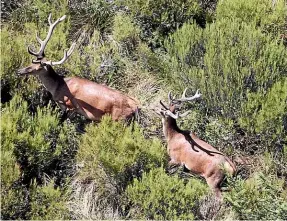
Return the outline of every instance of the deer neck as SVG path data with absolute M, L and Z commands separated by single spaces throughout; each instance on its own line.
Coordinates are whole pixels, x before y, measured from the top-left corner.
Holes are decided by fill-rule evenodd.
M 46 89 L 52 94 L 53 98 L 55 97 L 56 93 L 57 90 L 64 81 L 63 77 L 59 75 L 55 72 L 51 66 L 47 66 L 47 71 L 46 71 L 43 73 L 39 74 L 39 78 L 43 84 Z
M 163 132 L 167 140 L 168 140 L 175 134 L 180 132 L 181 131 L 177 125 L 176 120 L 171 117 L 167 117 L 162 119 L 163 123 Z

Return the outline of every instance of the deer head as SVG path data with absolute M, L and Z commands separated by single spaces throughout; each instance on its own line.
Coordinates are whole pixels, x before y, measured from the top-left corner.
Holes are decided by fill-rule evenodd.
M 186 88 L 183 93 L 181 98 L 177 99 L 173 97 L 171 91 L 168 93 L 169 107 L 167 107 L 161 100 L 160 103 L 163 108 L 160 109 L 160 113 L 164 119 L 165 118 L 170 117 L 176 120 L 178 118 L 187 116 L 190 112 L 190 110 L 187 111 L 181 114 L 180 115 L 179 110 L 183 102 L 190 101 L 194 100 L 201 97 L 201 95 L 199 92 L 199 90 L 196 91 L 195 95 L 190 97 L 186 97 L 187 88 Z
M 32 60 L 32 64 L 29 66 L 18 70 L 17 73 L 20 75 L 28 75 L 26 74 L 35 75 L 40 75 L 46 73 L 52 67 L 50 66 L 62 64 L 66 61 L 73 51 L 75 46 L 75 43 L 73 43 L 68 51 L 66 49 L 64 52 L 64 56 L 61 60 L 56 62 L 48 61 L 46 59 L 44 50 L 45 50 L 47 44 L 50 39 L 57 24 L 58 24 L 66 18 L 66 15 L 65 15 L 58 19 L 53 23 L 52 24 L 51 18 L 51 14 L 49 14 L 48 21 L 50 26 L 49 29 L 48 33 L 45 39 L 46 40 L 41 40 L 37 33 L 36 38 L 40 45 L 40 48 L 38 52 L 34 52 L 29 46 L 28 49 L 28 53 L 36 57 L 36 60 Z

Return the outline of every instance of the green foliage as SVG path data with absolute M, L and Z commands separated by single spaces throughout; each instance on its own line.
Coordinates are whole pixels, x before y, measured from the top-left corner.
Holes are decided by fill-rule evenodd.
M 263 173 L 254 174 L 254 175 L 246 181 L 239 179 L 234 182 L 232 186 L 233 188 L 231 192 L 226 195 L 226 199 L 232 206 L 233 210 L 235 210 L 240 220 L 241 219 L 275 219 L 280 219 L 285 220 L 287 217 L 287 193 L 284 189 L 284 180 L 279 179 L 271 175 L 261 174 Z
M 243 110 L 244 115 L 241 119 L 241 124 L 249 128 L 250 130 L 258 132 L 264 131 L 268 131 L 270 137 L 274 139 L 279 135 L 279 136 L 284 134 L 283 121 L 284 114 L 286 114 L 287 108 L 286 102 L 287 96 L 287 78 L 283 78 L 282 80 L 275 83 L 272 86 L 265 94 L 261 93 L 249 93 L 247 97 L 249 102 L 244 103 Z M 276 125 L 276 127 L 273 126 Z
M 195 89 L 200 89 L 203 96 L 204 104 L 216 117 L 220 116 L 227 119 L 227 133 L 231 133 L 230 122 L 239 122 L 240 126 L 249 132 L 268 135 L 268 142 L 262 141 L 265 146 L 270 146 L 276 140 L 284 141 L 284 119 L 287 108 L 286 101 L 286 50 L 282 42 L 277 40 L 270 34 L 265 33 L 267 23 L 263 10 L 268 11 L 268 16 L 281 21 L 287 16 L 283 14 L 284 8 L 280 0 L 272 10 L 268 10 L 267 1 L 255 1 L 254 5 L 249 1 L 241 1 L 237 3 L 230 1 L 221 1 L 217 10 L 217 19 L 215 23 L 208 24 L 205 29 L 201 29 L 195 24 L 185 24 L 165 41 L 167 52 L 163 59 L 167 67 L 162 76 L 178 90 L 182 90 L 191 85 Z M 264 9 L 260 10 L 256 9 L 256 5 L 261 5 Z M 256 19 L 248 19 L 253 16 L 252 11 Z M 216 137 L 210 138 L 216 140 Z
M 9 151 L 1 149 L 1 168 L 6 168 L 1 170 L 1 184 L 2 190 L 10 186 L 16 181 L 19 179 L 20 171 L 19 166 L 18 166 L 14 155 L 12 151 Z
M 91 124 L 86 128 L 86 132 L 79 141 L 79 149 L 77 155 L 77 162 L 79 169 L 73 184 L 73 189 L 80 194 L 75 194 L 76 200 L 80 202 L 81 207 L 90 212 L 88 216 L 92 219 L 107 219 L 113 217 L 111 213 L 106 211 L 110 208 L 116 208 L 120 213 L 121 209 L 120 206 L 122 202 L 121 196 L 128 184 L 136 177 L 140 177 L 143 172 L 159 166 L 165 163 L 166 158 L 165 151 L 161 143 L 158 139 L 146 139 L 141 128 L 135 123 L 129 127 L 123 122 L 113 122 L 110 116 L 105 116 L 99 124 Z
M 261 27 L 266 32 L 270 32 L 277 37 L 284 29 L 287 10 L 284 0 L 275 1 L 265 0 L 241 1 L 243 0 L 228 0 L 226 1 L 219 1 L 217 9 L 217 19 L 234 18 L 247 23 L 254 23 Z
M 127 53 L 131 53 L 135 48 L 138 44 L 140 39 L 139 40 L 139 35 L 140 29 L 136 26 L 133 23 L 131 17 L 120 13 L 115 16 L 113 28 L 113 36 L 116 41 L 122 44 L 120 51 L 120 52 L 124 54 Z
M 27 23 L 28 24 L 30 24 L 37 23 L 39 28 L 48 24 L 47 20 L 49 13 L 52 13 L 53 18 L 61 17 L 63 15 L 68 13 L 67 8 L 68 4 L 68 0 L 58 0 L 60 1 L 53 0 L 49 2 L 40 0 L 26 0 L 21 3 L 21 7 L 17 7 L 16 9 L 11 12 L 10 16 L 9 23 L 13 29 L 17 29 L 19 31 L 25 31 Z
M 118 14 L 115 16 L 113 30 L 113 35 L 116 41 L 118 41 L 118 42 L 127 40 L 129 38 L 136 39 L 139 33 L 139 28 L 134 25 L 131 18 L 129 16 L 122 14 Z
M 199 199 L 206 195 L 209 188 L 200 181 L 196 179 L 190 179 L 187 183 L 175 176 L 168 176 L 165 172 L 163 168 L 157 168 L 152 170 L 148 173 L 144 173 L 141 179 L 135 179 L 134 182 L 127 187 L 126 192 L 128 198 L 134 207 L 131 211 L 133 218 L 142 219 L 170 220 L 185 219 L 196 219 L 194 211 Z
M 5 187 L 4 188 L 1 182 L 1 220 L 7 220 L 26 219 L 26 212 L 29 208 L 27 201 L 28 195 L 27 197 L 27 192 L 25 188 L 15 188 L 4 189 Z M 1 169 L 3 170 L 3 166 Z
M 6 93 L 14 94 L 17 89 L 17 87 L 20 82 L 21 78 L 16 76 L 16 70 L 20 68 L 22 64 L 26 64 L 30 61 L 30 57 L 26 50 L 25 46 L 27 38 L 18 32 L 9 30 L 9 28 L 4 26 L 4 27 L 1 31 L 1 46 L 0 44 L 1 53 L 8 56 L 1 56 L 1 62 L 0 69 L 2 92 L 3 94 L 5 86 L 8 91 L 10 87 L 11 92 L 7 91 Z M 29 81 L 33 83 L 33 79 L 30 79 Z M 25 89 L 25 87 L 22 87 L 22 90 Z M 27 84 L 30 82 L 24 82 Z
M 97 171 L 98 165 L 102 166 L 106 172 L 112 176 L 121 176 L 123 172 L 129 168 L 135 166 L 139 163 L 145 169 L 149 169 L 156 166 L 160 166 L 164 160 L 165 156 L 163 148 L 160 141 L 156 139 L 146 140 L 143 135 L 142 131 L 137 124 L 128 127 L 122 122 L 113 122 L 110 117 L 104 117 L 99 125 L 92 124 L 88 126 L 86 134 L 84 134 L 81 140 L 77 156 L 77 161 L 84 164 L 84 165 L 80 172 L 80 176 L 88 177 L 92 179 L 97 177 Z
M 155 47 L 159 40 L 163 40 L 162 37 L 167 35 L 175 30 L 179 27 L 185 22 L 192 18 L 196 17 L 201 11 L 197 1 L 191 0 L 170 1 L 164 0 L 149 1 L 139 0 L 134 1 L 132 0 L 128 0 L 124 1 L 118 1 L 125 6 L 127 6 L 131 14 L 135 19 L 140 26 L 141 26 L 142 32 L 141 34 L 144 39 L 148 39 Z
M 66 176 L 65 171 L 61 171 L 60 169 L 68 168 L 72 166 L 72 159 L 75 153 L 77 147 L 75 130 L 66 124 L 59 126 L 59 122 L 57 114 L 49 107 L 37 110 L 37 113 L 33 116 L 31 116 L 27 109 L 27 103 L 22 101 L 21 96 L 15 96 L 3 109 L 1 119 L 1 149 L 10 153 L 14 153 L 18 163 L 23 167 L 22 174 L 23 178 L 27 182 L 34 177 L 41 179 L 44 173 L 52 174 L 56 173 L 62 178 Z M 60 171 L 49 171 L 54 164 L 58 165 Z
M 283 75 L 286 59 L 284 59 L 286 52 L 283 45 L 274 43 L 269 37 L 264 35 L 252 25 L 229 20 L 219 21 L 210 25 L 205 29 L 202 37 L 195 24 L 187 25 L 183 26 L 178 32 L 171 36 L 166 46 L 171 57 L 170 61 L 174 70 L 172 78 L 181 89 L 183 81 L 186 84 L 191 81 L 200 88 L 208 105 L 213 108 L 221 110 L 226 116 L 235 116 L 239 114 L 240 106 L 248 89 L 255 91 L 266 90 L 268 86 L 266 82 L 275 81 Z M 184 34 L 190 31 L 190 35 Z
M 108 31 L 112 25 L 113 21 L 114 13 L 114 5 L 113 1 L 98 0 L 96 1 L 79 1 L 73 0 L 69 2 L 69 8 L 72 15 L 72 19 L 73 29 L 74 32 L 82 31 L 84 29 L 91 33 L 96 29 L 101 32 Z
M 38 186 L 34 183 L 31 188 L 30 192 L 30 198 L 31 202 L 30 206 L 31 208 L 27 215 L 29 216 L 31 220 L 64 220 L 69 219 L 69 213 L 68 209 L 66 205 L 66 200 L 65 191 L 62 191 L 58 188 L 54 188 L 54 184 L 55 183 L 51 182 L 43 186 Z
M 119 53 L 120 49 L 118 46 L 119 43 L 115 41 L 111 42 L 103 41 L 102 37 L 99 31 L 95 30 L 91 36 L 88 35 L 88 33 L 84 33 L 81 41 L 87 43 L 83 44 L 79 43 L 79 47 L 73 51 L 73 55 L 69 59 L 65 65 L 66 70 L 73 76 L 77 76 L 88 79 L 93 81 L 100 82 L 104 83 L 110 86 L 118 87 L 118 86 L 122 81 L 125 66 Z
M 63 210 L 67 211 L 59 195 L 62 190 L 58 189 L 54 189 L 54 183 L 42 187 L 35 184 L 30 189 L 29 186 L 34 177 L 39 183 L 43 183 L 47 174 L 53 177 L 58 185 L 62 185 L 66 181 L 66 177 L 72 175 L 73 165 L 73 160 L 77 147 L 75 130 L 65 123 L 61 127 L 59 124 L 58 115 L 49 106 L 43 109 L 38 108 L 36 113 L 32 116 L 28 111 L 28 105 L 19 95 L 15 95 L 11 101 L 2 107 L 1 120 L 1 200 L 2 205 L 1 212 L 1 216 L 6 219 L 50 219 L 66 217 Z

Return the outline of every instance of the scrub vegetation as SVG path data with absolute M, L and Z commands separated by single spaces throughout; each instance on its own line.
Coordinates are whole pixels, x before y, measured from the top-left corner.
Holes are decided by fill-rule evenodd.
M 287 8 L 285 0 L 179 0 L 175 1 L 161 0 L 87 0 L 83 1 L 67 0 L 12 0 L 2 2 L 1 45 L 1 63 L 0 67 L 1 85 L 1 219 L 59 220 L 64 219 L 211 219 L 276 219 L 287 220 L 287 40 Z M 29 65 L 32 58 L 27 51 L 27 46 L 32 45 L 38 46 L 35 35 L 45 36 L 48 28 L 47 19 L 50 12 L 53 20 L 66 14 L 67 18 L 57 26 L 46 49 L 47 59 L 60 60 L 64 50 L 76 41 L 76 48 L 65 64 L 55 67 L 56 72 L 64 76 L 79 76 L 120 90 L 138 99 L 142 105 L 139 121 L 128 125 L 123 122 L 115 122 L 107 115 L 98 123 L 88 121 L 79 115 L 62 122 L 61 111 L 39 80 L 33 76 L 17 76 L 15 71 Z M 197 102 L 185 106 L 193 111 L 185 118 L 178 121 L 180 128 L 194 131 L 199 137 L 218 148 L 234 161 L 238 169 L 236 176 L 226 180 L 223 202 L 218 202 L 213 196 L 204 180 L 197 176 L 185 173 L 183 168 L 170 168 L 167 163 L 169 161 L 160 118 L 154 110 L 160 107 L 159 100 L 167 101 L 167 92 L 181 93 L 187 86 L 190 94 L 200 88 L 203 97 Z

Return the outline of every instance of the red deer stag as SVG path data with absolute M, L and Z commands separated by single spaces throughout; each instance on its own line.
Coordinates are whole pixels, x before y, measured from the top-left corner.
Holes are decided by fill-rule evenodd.
M 59 75 L 53 70 L 52 66 L 61 64 L 65 62 L 71 54 L 75 46 L 74 42 L 69 50 L 64 50 L 64 55 L 62 60 L 55 62 L 46 60 L 44 51 L 47 44 L 52 35 L 53 31 L 57 24 L 64 20 L 66 16 L 65 15 L 58 19 L 53 24 L 51 21 L 51 13 L 48 18 L 50 27 L 46 38 L 43 42 L 36 34 L 37 39 L 40 44 L 40 48 L 38 52 L 34 52 L 28 46 L 28 52 L 32 55 L 36 56 L 37 59 L 32 61 L 31 65 L 16 72 L 20 75 L 38 75 L 41 81 L 46 88 L 52 95 L 53 99 L 57 102 L 61 109 L 66 112 L 68 111 L 80 113 L 88 119 L 99 121 L 103 115 L 110 114 L 113 120 L 117 120 L 122 119 L 126 120 L 131 118 L 138 112 L 138 101 L 116 90 L 100 84 L 84 79 L 77 77 L 73 77 L 65 78 Z
M 193 132 L 181 130 L 177 125 L 176 120 L 180 117 L 184 117 L 190 112 L 188 111 L 182 114 L 178 112 L 179 105 L 186 101 L 191 101 L 200 97 L 202 95 L 197 91 L 195 95 L 191 97 L 186 97 L 186 89 L 183 93 L 182 98 L 178 99 L 173 98 L 170 91 L 168 96 L 169 100 L 169 109 L 160 101 L 160 104 L 164 107 L 159 111 L 162 117 L 163 131 L 167 141 L 167 145 L 168 153 L 171 159 L 168 165 L 182 165 L 191 172 L 200 175 L 205 178 L 206 181 L 209 186 L 215 193 L 218 198 L 221 198 L 221 194 L 220 185 L 225 176 L 225 172 L 227 172 L 231 175 L 234 175 L 236 169 L 231 160 L 212 146 L 197 137 Z

